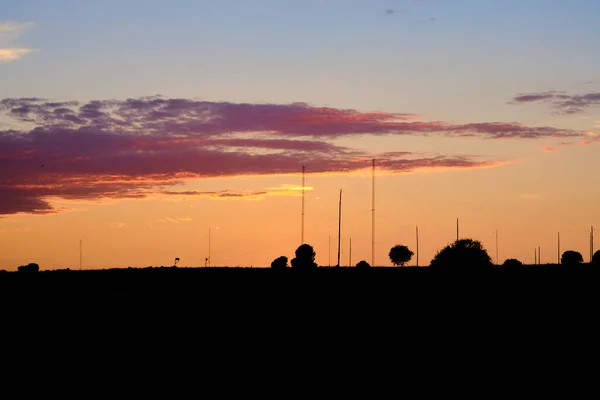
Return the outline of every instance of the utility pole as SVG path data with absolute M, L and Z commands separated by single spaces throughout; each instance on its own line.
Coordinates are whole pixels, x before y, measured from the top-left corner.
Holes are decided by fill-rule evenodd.
M 302 169 L 302 184 L 301 193 L 302 197 L 301 224 L 301 245 L 304 244 L 304 226 L 305 204 L 305 167 L 303 164 Z
M 208 237 L 208 267 L 212 266 L 211 265 L 211 229 L 209 226 Z
M 82 244 L 82 239 L 80 239 L 80 268 L 78 269 L 82 270 L 83 261 Z
M 416 227 L 416 265 L 418 268 L 419 264 L 419 230 L 417 225 Z
M 538 265 L 541 265 L 541 248 L 542 247 L 538 246 Z
M 375 268 L 375 159 L 372 159 L 372 252 L 371 257 L 372 261 L 371 266 Z
M 537 265 L 538 264 L 537 259 L 537 250 L 538 249 L 534 248 L 534 265 Z
M 342 190 L 340 189 L 339 203 L 338 224 L 338 242 L 337 263 L 337 267 L 340 267 L 340 260 L 341 240 L 341 222 L 342 202 Z

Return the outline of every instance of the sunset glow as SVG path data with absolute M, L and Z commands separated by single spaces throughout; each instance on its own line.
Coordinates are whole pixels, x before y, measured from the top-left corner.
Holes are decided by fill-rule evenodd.
M 560 232 L 562 249 L 580 251 L 588 261 L 590 226 L 600 227 L 600 188 L 595 177 L 600 169 L 600 51 L 598 47 L 600 6 L 595 1 L 578 1 L 577 7 L 537 1 L 401 1 L 391 7 L 391 2 L 237 1 L 231 2 L 183 1 L 173 8 L 162 2 L 131 0 L 121 10 L 121 2 L 111 0 L 95 3 L 7 0 L 0 15 L 0 270 L 37 261 L 43 269 L 79 268 L 79 243 L 83 241 L 85 269 L 171 265 L 176 256 L 180 266 L 203 266 L 208 253 L 208 233 L 210 228 L 212 266 L 266 267 L 279 255 L 290 257 L 300 244 L 302 201 L 304 197 L 304 239 L 315 248 L 318 265 L 336 264 L 339 190 L 343 192 L 341 243 L 342 265 L 350 263 L 349 242 L 352 238 L 352 264 L 371 259 L 372 162 L 375 158 L 375 265 L 390 266 L 389 248 L 400 243 L 416 251 L 416 230 L 419 226 L 419 265 L 427 265 L 437 250 L 456 239 L 456 218 L 460 220 L 460 236 L 477 239 L 495 256 L 495 231 L 499 236 L 499 263 L 510 257 L 532 264 L 534 248 L 541 247 L 543 262 L 557 263 L 556 236 Z M 301 172 L 306 167 L 304 188 Z

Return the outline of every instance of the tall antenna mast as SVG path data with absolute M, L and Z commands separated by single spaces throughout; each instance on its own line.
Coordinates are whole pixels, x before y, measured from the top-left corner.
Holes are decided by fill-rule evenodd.
M 419 230 L 417 225 L 416 227 L 416 265 L 418 268 L 419 264 Z
M 80 239 L 80 268 L 78 269 L 82 270 L 83 261 L 82 244 L 82 239 Z
M 541 265 L 541 246 L 538 246 L 538 265 Z
M 208 237 L 208 267 L 212 266 L 211 265 L 211 229 L 209 226 Z
M 372 249 L 371 260 L 372 260 L 371 264 L 374 268 L 375 264 L 375 209 L 375 159 L 372 159 Z
M 302 169 L 302 189 L 301 187 L 302 195 L 302 201 L 301 220 L 301 245 L 304 244 L 304 225 L 305 205 L 305 167 L 303 164 Z
M 338 241 L 337 262 L 337 267 L 341 266 L 340 265 L 340 256 L 341 236 L 341 221 L 342 201 L 342 190 L 340 189 L 339 203 L 338 224 Z

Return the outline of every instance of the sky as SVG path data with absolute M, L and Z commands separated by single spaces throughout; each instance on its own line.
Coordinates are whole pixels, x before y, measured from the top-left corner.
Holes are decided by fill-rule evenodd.
M 457 217 L 460 237 L 480 240 L 495 262 L 513 258 L 533 264 L 535 250 L 540 246 L 542 263 L 557 263 L 559 232 L 561 249 L 580 251 L 588 261 L 590 226 L 600 227 L 600 188 L 594 178 L 600 169 L 600 47 L 599 2 L 592 0 L 269 0 L 163 0 L 3 0 L 0 6 L 0 269 L 12 270 L 33 261 L 43 269 L 80 268 L 80 245 L 84 269 L 172 265 L 177 256 L 181 266 L 203 266 L 208 255 L 212 266 L 266 267 L 278 256 L 292 258 L 302 239 L 302 169 L 305 165 L 304 206 L 304 241 L 314 246 L 318 265 L 337 265 L 338 201 L 342 190 L 341 266 L 354 265 L 362 259 L 379 266 L 391 266 L 388 255 L 391 246 L 402 243 L 415 252 L 411 265 L 416 264 L 416 228 L 419 232 L 419 265 L 428 265 L 436 252 L 456 239 Z M 372 259 L 372 163 L 375 158 L 375 254 Z

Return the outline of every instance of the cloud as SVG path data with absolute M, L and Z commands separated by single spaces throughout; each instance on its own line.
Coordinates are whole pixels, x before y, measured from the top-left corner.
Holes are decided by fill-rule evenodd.
M 205 102 L 186 99 L 170 99 L 155 96 L 125 100 L 98 100 L 85 103 L 26 98 L 0 100 L 0 114 L 20 127 L 29 124 L 31 128 L 11 128 L 11 124 L 0 130 L 0 214 L 31 213 L 43 214 L 61 211 L 51 204 L 55 199 L 98 201 L 105 199 L 144 198 L 154 194 L 224 198 L 258 199 L 262 196 L 294 192 L 288 188 L 249 192 L 209 192 L 177 191 L 176 187 L 191 179 L 259 175 L 297 174 L 304 164 L 310 174 L 352 173 L 369 167 L 371 158 L 377 158 L 377 167 L 390 173 L 410 172 L 420 169 L 456 168 L 479 168 L 500 165 L 503 161 L 463 155 L 428 154 L 398 150 L 377 154 L 358 148 L 350 148 L 334 143 L 337 138 L 395 135 L 462 137 L 477 139 L 524 139 L 555 138 L 564 141 L 588 138 L 582 132 L 548 127 L 531 127 L 516 123 L 492 122 L 462 124 L 416 121 L 413 113 L 370 112 L 311 106 L 304 103 L 282 104 L 240 104 L 225 102 Z
M 194 196 L 214 198 L 227 199 L 242 199 L 257 198 L 261 198 L 269 192 L 263 191 L 239 192 L 231 192 L 227 190 L 221 191 L 204 191 L 187 190 L 183 191 L 164 191 L 160 193 L 164 195 L 189 196 Z
M 32 52 L 32 49 L 24 48 L 0 48 L 0 62 L 10 62 L 15 61 Z
M 548 91 L 544 92 L 524 94 L 520 94 L 514 97 L 508 104 L 541 103 L 546 103 L 556 110 L 555 113 L 564 115 L 577 114 L 583 112 L 584 109 L 600 105 L 600 93 L 596 92 L 592 92 L 584 94 L 573 95 L 569 95 L 564 92 L 554 91 Z
M 12 45 L 24 32 L 32 27 L 34 23 L 28 22 L 24 23 L 20 23 L 12 21 L 0 21 L 0 63 L 5 62 L 10 62 L 15 61 L 31 53 L 34 49 L 23 47 L 16 47 Z
M 410 11 L 405 10 L 387 9 L 385 11 L 385 15 L 388 16 L 388 15 L 401 14 L 405 14 L 409 12 Z

